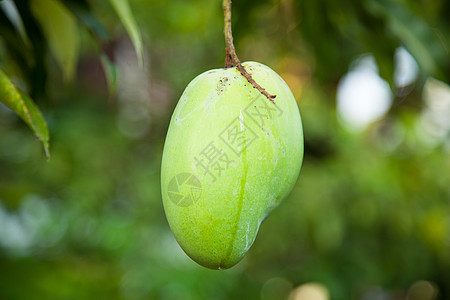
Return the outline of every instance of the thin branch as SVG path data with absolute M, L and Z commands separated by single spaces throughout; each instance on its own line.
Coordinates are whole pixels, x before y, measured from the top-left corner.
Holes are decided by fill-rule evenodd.
M 237 56 L 233 42 L 233 39 L 231 25 L 231 0 L 223 0 L 224 20 L 224 31 L 226 47 L 225 48 L 226 52 L 225 63 L 225 68 L 236 66 L 242 75 L 246 78 L 248 82 L 269 100 L 274 103 L 276 95 L 271 95 L 254 80 L 251 75 L 247 72 Z
M 226 49 L 225 66 L 223 67 L 228 68 L 233 67 L 233 62 L 231 54 L 233 52 L 235 53 L 233 42 L 233 37 L 231 31 L 231 0 L 224 0 L 223 2 L 224 18 L 224 32 Z

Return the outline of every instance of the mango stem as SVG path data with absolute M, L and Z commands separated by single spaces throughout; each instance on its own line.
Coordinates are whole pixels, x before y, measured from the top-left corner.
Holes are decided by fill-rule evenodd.
M 225 60 L 225 68 L 229 68 L 235 66 L 251 85 L 267 98 L 269 100 L 275 104 L 275 100 L 276 95 L 271 95 L 254 80 L 251 75 L 247 72 L 237 56 L 233 42 L 233 39 L 231 25 L 231 0 L 223 0 L 224 20 L 224 28 L 225 42 L 226 46 L 225 49 L 226 53 Z

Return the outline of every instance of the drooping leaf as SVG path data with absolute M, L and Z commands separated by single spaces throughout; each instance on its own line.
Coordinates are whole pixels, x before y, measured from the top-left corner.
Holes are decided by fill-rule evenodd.
M 40 140 L 43 145 L 48 161 L 50 157 L 49 150 L 49 134 L 46 122 L 41 112 L 32 100 L 23 92 L 16 87 L 2 70 L 0 70 L 0 101 L 17 113 L 34 132 L 38 140 Z
M 118 73 L 117 66 L 112 62 L 110 60 L 104 52 L 101 56 L 101 61 L 102 65 L 105 75 L 108 87 L 108 89 L 110 97 L 115 95 L 117 88 L 118 77 Z
M 367 2 L 369 8 L 387 20 L 387 27 L 404 45 L 417 61 L 420 67 L 428 74 L 438 74 L 442 73 L 440 60 L 447 55 L 445 47 L 433 29 L 426 21 L 409 10 L 399 2 L 389 1 L 376 1 L 372 0 Z
M 109 34 L 107 30 L 103 25 L 93 14 L 87 2 L 80 0 L 67 0 L 63 2 L 65 5 L 75 16 L 96 38 L 102 42 L 106 42 L 110 40 Z
M 100 54 L 101 63 L 105 76 L 110 98 L 115 95 L 117 88 L 117 81 L 118 71 L 116 66 L 101 49 L 101 43 L 105 43 L 109 42 L 110 38 L 108 31 L 97 18 L 93 15 L 87 2 L 78 0 L 66 0 L 64 3 L 78 19 L 80 23 L 84 25 L 99 44 L 94 44 L 96 51 Z
M 21 17 L 13 0 L 7 0 L 5 1 L 0 2 L 0 6 L 4 12 L 7 17 L 13 25 L 16 31 L 18 32 L 22 39 L 24 43 L 27 47 L 30 47 L 30 41 L 27 34 Z
M 60 2 L 57 0 L 34 0 L 30 2 L 32 12 L 42 27 L 42 29 L 52 52 L 63 71 L 64 76 L 66 80 L 70 80 L 74 74 L 79 52 L 79 36 L 76 19 L 72 13 Z
M 142 37 L 134 17 L 130 8 L 128 0 L 110 0 L 110 2 L 113 7 L 121 20 L 127 31 L 132 41 L 136 51 L 139 65 L 142 67 L 143 65 L 143 46 Z

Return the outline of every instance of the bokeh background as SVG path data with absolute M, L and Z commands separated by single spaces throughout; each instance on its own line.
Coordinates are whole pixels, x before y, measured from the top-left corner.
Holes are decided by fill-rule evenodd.
M 220 0 L 130 1 L 131 10 L 143 39 L 143 63 L 141 67 L 126 29 L 109 1 L 61 1 L 76 17 L 76 35 L 79 47 L 73 78 L 68 79 L 52 51 L 52 46 L 30 6 L 34 0 L 14 2 L 23 17 L 31 48 L 22 47 L 23 39 L 12 31 L 5 9 L 0 10 L 0 66 L 15 84 L 31 95 L 45 116 L 51 135 L 51 162 L 46 161 L 42 148 L 24 122 L 0 103 L 0 299 L 284 299 L 307 300 L 346 299 L 381 300 L 407 299 L 412 300 L 450 299 L 450 45 L 450 2 L 445 0 L 319 0 L 246 0 L 233 2 L 233 27 L 236 49 L 241 61 L 254 60 L 268 65 L 284 78 L 296 97 L 303 121 L 305 141 L 305 157 L 298 181 L 292 193 L 263 223 L 256 241 L 243 261 L 228 271 L 215 271 L 203 268 L 189 259 L 177 245 L 165 219 L 160 192 L 160 165 L 163 146 L 171 114 L 183 90 L 194 77 L 207 70 L 222 67 L 224 62 L 223 18 Z M 118 79 L 116 89 L 109 87 L 99 52 L 109 57 Z M 103 25 L 108 37 L 92 34 L 94 19 Z

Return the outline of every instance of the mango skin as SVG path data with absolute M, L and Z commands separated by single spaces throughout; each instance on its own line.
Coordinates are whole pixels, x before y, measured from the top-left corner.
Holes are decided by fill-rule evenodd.
M 300 114 L 295 99 L 286 83 L 270 67 L 254 62 L 245 62 L 244 66 L 257 82 L 270 93 L 277 95 L 275 105 L 258 91 L 252 87 L 236 68 L 218 69 L 205 72 L 195 78 L 184 91 L 172 115 L 164 147 L 161 170 L 161 183 L 164 208 L 169 225 L 177 241 L 186 254 L 199 264 L 212 269 L 227 269 L 238 263 L 252 246 L 261 223 L 271 210 L 277 206 L 289 193 L 297 180 L 303 157 L 303 134 Z

